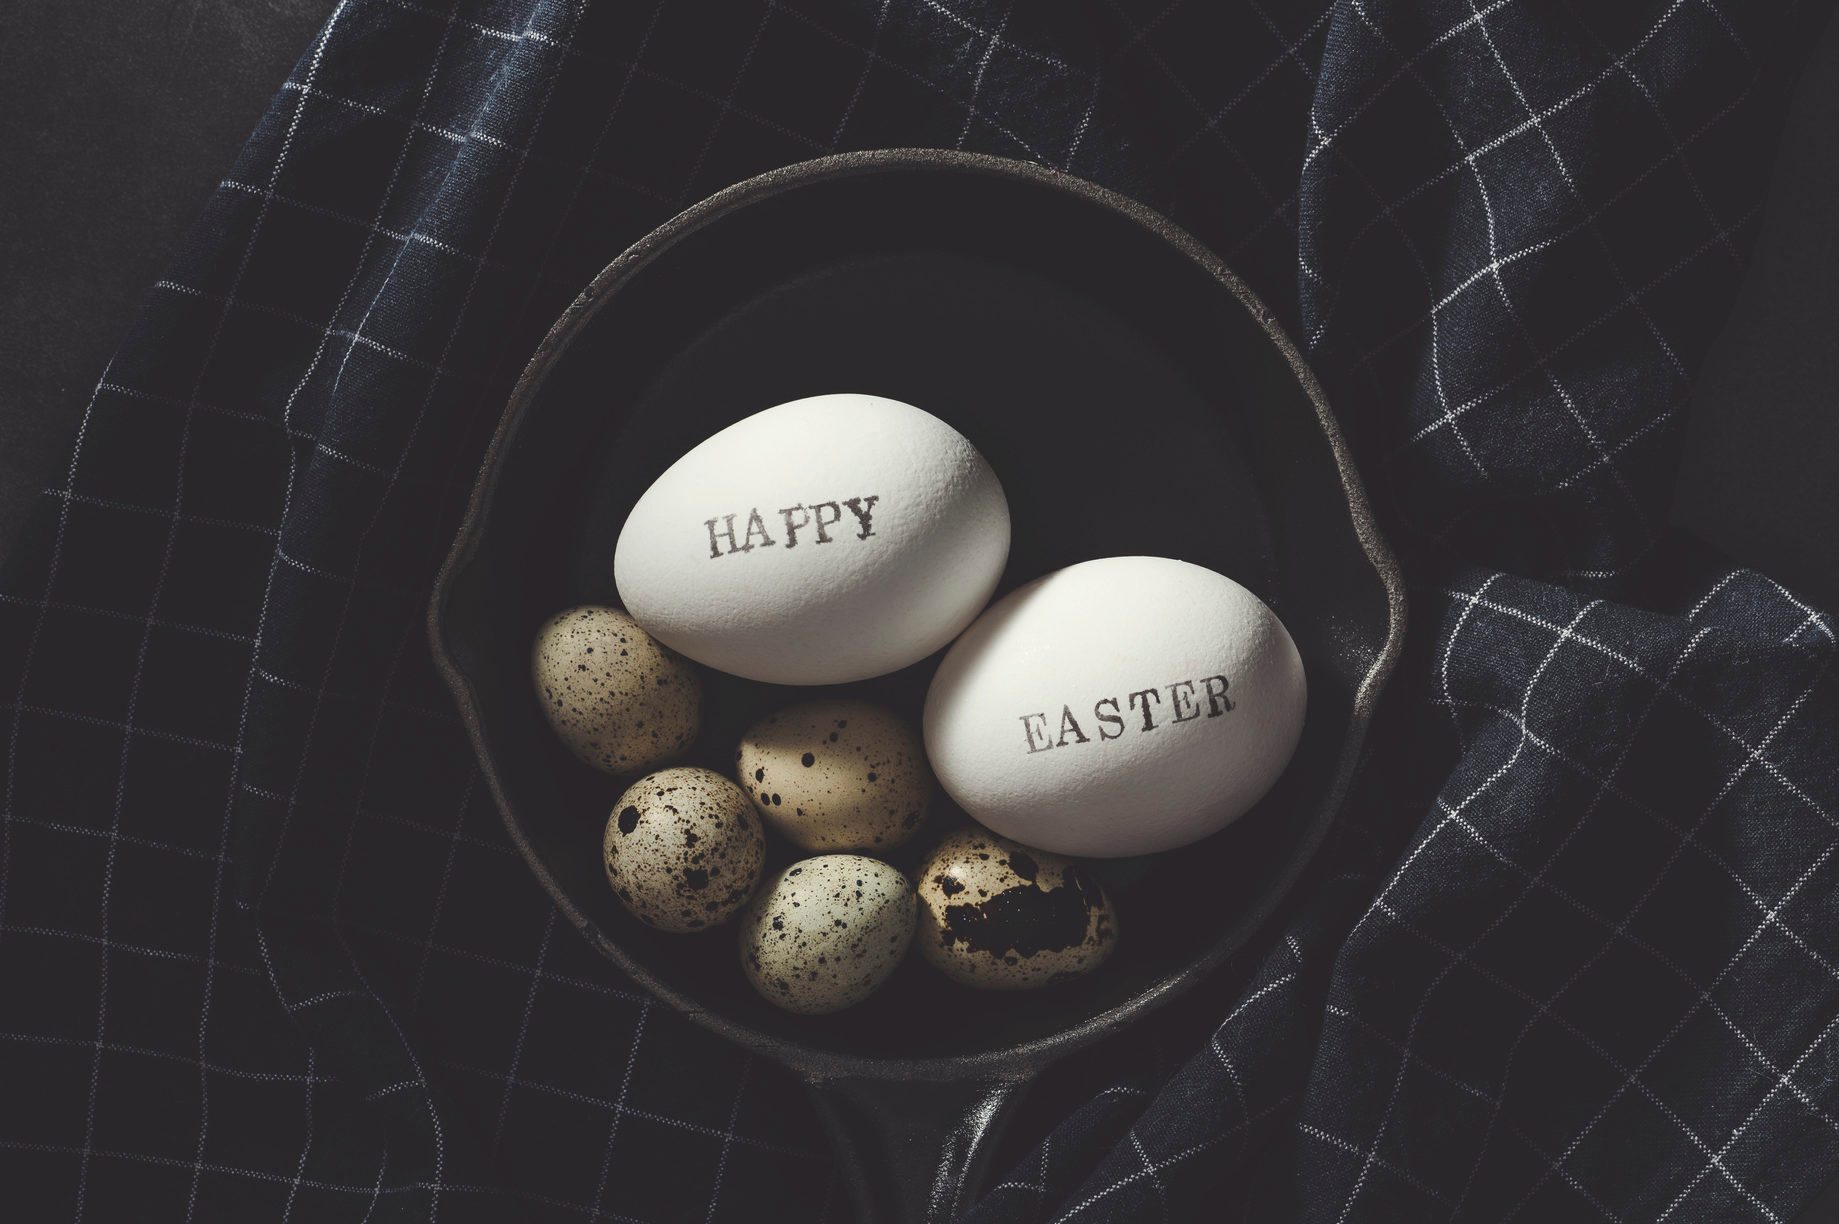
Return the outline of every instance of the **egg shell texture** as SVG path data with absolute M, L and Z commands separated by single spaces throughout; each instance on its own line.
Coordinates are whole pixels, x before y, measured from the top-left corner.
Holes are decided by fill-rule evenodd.
M 626 909 L 646 924 L 671 932 L 688 932 L 719 925 L 743 906 L 755 890 L 764 868 L 765 833 L 748 797 L 729 780 L 712 771 L 694 767 L 664 769 L 640 779 L 623 793 L 609 818 L 603 840 L 603 856 L 609 883 Z
M 980 823 L 1023 844 L 1063 854 L 1112 857 L 1166 851 L 1214 833 L 1248 810 L 1280 777 L 1302 732 L 1306 702 L 1305 670 L 1296 646 L 1275 614 L 1251 592 L 1229 578 L 1186 562 L 1154 557 L 1116 557 L 1075 564 L 1018 589 L 993 605 L 948 651 L 929 688 L 923 721 L 927 755 L 943 789 Z
M 650 636 L 619 609 L 583 605 L 554 615 L 539 629 L 532 651 L 531 672 L 538 699 L 551 728 L 577 758 L 601 771 L 614 775 L 640 772 L 678 756 L 694 741 L 700 729 L 701 683 L 692 664 Z
M 1114 909 L 1103 889 L 1075 860 L 1027 848 L 978 829 L 951 832 L 915 871 L 919 916 L 916 937 L 922 958 L 956 982 L 985 989 L 1029 989 L 1065 980 L 1097 969 L 1115 949 L 1118 928 Z
M 972 444 L 948 424 L 916 407 L 876 396 L 840 393 L 793 401 L 747 417 L 699 444 L 664 472 L 637 501 L 622 529 L 614 557 L 615 580 L 626 608 L 651 634 L 694 660 L 745 678 L 791 685 L 853 682 L 900 669 L 947 645 L 987 602 L 1001 574 L 1009 548 L 1010 520 L 1000 481 Z
M 793 1013 L 816 1014 L 839 1010 L 864 1000 L 892 973 L 909 947 L 913 935 L 916 909 L 913 888 L 894 867 L 861 855 L 826 855 L 803 860 L 785 869 L 762 889 L 741 920 L 739 942 L 743 970 L 751 984 L 770 1002 Z
M 936 786 L 918 732 L 893 711 L 864 701 L 829 699 L 798 704 L 769 715 L 745 731 L 736 758 L 737 780 L 751 795 L 764 821 L 802 850 L 818 853 L 853 851 L 887 852 L 907 841 L 921 825 Z

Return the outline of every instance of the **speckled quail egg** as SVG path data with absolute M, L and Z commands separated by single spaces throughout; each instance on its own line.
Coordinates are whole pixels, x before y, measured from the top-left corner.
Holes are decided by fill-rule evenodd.
M 744 733 L 736 758 L 737 776 L 768 824 L 802 850 L 820 853 L 852 851 L 885 852 L 907 841 L 922 822 L 936 787 L 918 733 L 895 713 L 883 707 L 857 700 L 818 700 L 788 707 L 757 722 Z
M 1104 962 L 1116 945 L 1117 921 L 1109 898 L 1081 864 L 1062 856 L 1030 849 L 975 827 L 951 832 L 915 871 L 919 912 L 916 937 L 922 958 L 956 982 L 986 989 L 1028 989 L 1088 973 Z
M 624 791 L 609 818 L 602 843 L 607 879 L 626 908 L 646 924 L 669 932 L 688 932 L 720 924 L 746 903 L 760 880 L 764 865 L 765 833 L 748 797 L 728 779 L 708 769 L 681 766 L 649 774 Z
M 654 639 L 622 612 L 610 607 L 580 606 L 560 612 L 540 627 L 532 652 L 532 677 L 545 717 L 563 743 L 583 762 L 610 774 L 632 774 L 660 765 L 681 753 L 695 739 L 700 726 L 701 684 L 692 664 Z
M 853 855 L 825 855 L 793 863 L 763 887 L 740 921 L 739 944 L 744 972 L 754 987 L 770 1002 L 789 1011 L 806 1014 L 828 1013 L 865 1000 L 889 975 L 904 956 L 914 933 L 915 900 L 911 885 L 898 870 L 875 859 Z

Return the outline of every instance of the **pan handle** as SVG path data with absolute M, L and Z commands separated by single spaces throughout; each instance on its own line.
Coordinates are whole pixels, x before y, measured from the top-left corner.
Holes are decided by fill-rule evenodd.
M 985 1171 L 995 1140 L 1026 1083 L 1024 1079 L 937 1082 L 844 1077 L 806 1081 L 861 1224 L 948 1224 L 967 1206 Z

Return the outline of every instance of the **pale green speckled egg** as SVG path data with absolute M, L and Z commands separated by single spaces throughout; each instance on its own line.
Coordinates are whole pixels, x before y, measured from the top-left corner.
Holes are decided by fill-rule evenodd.
M 826 855 L 799 861 L 768 882 L 743 914 L 738 931 L 742 966 L 749 981 L 767 1000 L 788 1011 L 809 1014 L 833 1012 L 859 1003 L 875 991 L 897 967 L 911 942 L 916 918 L 913 887 L 898 870 L 877 860 L 858 855 Z
M 611 775 L 629 775 L 662 765 L 680 755 L 696 738 L 701 724 L 701 681 L 692 664 L 654 639 L 625 614 L 608 606 L 579 606 L 556 614 L 539 629 L 532 651 L 532 680 L 545 717 L 561 741 L 583 762 Z

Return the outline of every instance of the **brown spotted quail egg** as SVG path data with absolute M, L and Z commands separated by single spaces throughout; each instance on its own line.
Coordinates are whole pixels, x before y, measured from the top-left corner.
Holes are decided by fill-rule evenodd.
M 649 774 L 624 791 L 609 818 L 602 845 L 608 880 L 623 905 L 644 923 L 668 932 L 688 932 L 721 924 L 747 901 L 758 883 L 764 866 L 764 830 L 746 795 L 726 778 L 708 769 L 681 766 Z
M 736 758 L 737 776 L 768 824 L 801 849 L 819 853 L 851 851 L 883 853 L 907 841 L 922 822 L 936 785 L 917 732 L 897 715 L 881 706 L 854 700 L 817 700 L 788 707 L 759 721 L 744 733 Z
M 956 982 L 986 989 L 1024 989 L 1038 987 L 1087 973 L 1106 961 L 1116 943 L 1117 921 L 1109 898 L 1080 864 L 1067 857 L 1030 849 L 975 827 L 951 832 L 915 871 L 919 910 L 917 939 L 922 958 Z
M 539 629 L 532 653 L 532 677 L 545 717 L 563 743 L 582 761 L 609 774 L 632 774 L 657 766 L 680 754 L 695 738 L 700 726 L 701 684 L 692 664 L 651 637 L 624 613 L 610 607 L 580 606 L 556 614 Z
M 913 939 L 915 907 L 913 889 L 900 871 L 875 859 L 853 855 L 825 855 L 794 863 L 765 885 L 742 917 L 738 934 L 741 957 L 746 978 L 770 1002 L 789 1011 L 808 1015 L 844 1009 L 867 998 L 898 965 Z

